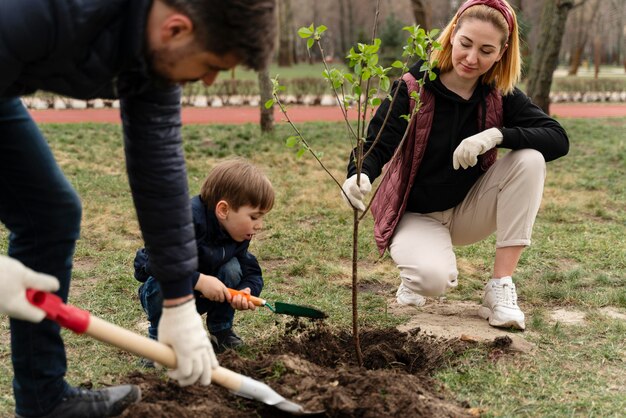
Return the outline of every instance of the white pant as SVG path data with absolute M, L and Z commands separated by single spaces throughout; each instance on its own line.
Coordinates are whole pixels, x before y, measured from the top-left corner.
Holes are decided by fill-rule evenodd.
M 399 269 L 403 284 L 414 292 L 424 296 L 441 296 L 448 288 L 457 286 L 458 271 L 453 246 L 468 245 L 482 240 L 496 231 L 496 247 L 523 246 L 530 245 L 532 229 L 541 201 L 545 176 L 545 160 L 537 150 L 524 149 L 510 152 L 495 162 L 470 190 L 464 201 L 455 207 L 445 211 L 423 214 L 406 212 L 397 227 L 390 244 L 390 254 Z

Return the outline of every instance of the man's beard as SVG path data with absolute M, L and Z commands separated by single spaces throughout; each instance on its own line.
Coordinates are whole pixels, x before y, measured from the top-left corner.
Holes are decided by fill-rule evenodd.
M 158 85 L 168 86 L 169 85 L 182 83 L 195 80 L 173 80 L 171 77 L 171 70 L 181 59 L 189 54 L 191 48 L 186 48 L 173 51 L 162 48 L 148 51 L 147 56 L 148 70 L 152 80 Z

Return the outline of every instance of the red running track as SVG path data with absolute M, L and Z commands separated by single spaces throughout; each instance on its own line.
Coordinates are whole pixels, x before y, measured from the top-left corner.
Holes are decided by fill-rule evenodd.
M 228 124 L 259 123 L 259 108 L 250 106 L 234 107 L 227 106 L 220 108 L 202 108 L 184 107 L 182 111 L 183 124 Z M 110 108 L 102 109 L 76 109 L 54 110 L 31 110 L 30 112 L 36 122 L 43 123 L 78 123 L 85 122 L 108 123 L 120 123 L 119 110 Z M 553 116 L 561 118 L 587 118 L 626 117 L 626 104 L 590 104 L 572 103 L 570 104 L 551 104 L 550 111 Z M 342 121 L 343 117 L 337 107 L 311 106 L 290 106 L 288 110 L 289 117 L 296 123 L 311 121 Z M 275 110 L 275 120 L 280 121 L 284 120 L 284 116 L 279 111 Z M 352 118 L 357 118 L 354 111 L 348 114 Z

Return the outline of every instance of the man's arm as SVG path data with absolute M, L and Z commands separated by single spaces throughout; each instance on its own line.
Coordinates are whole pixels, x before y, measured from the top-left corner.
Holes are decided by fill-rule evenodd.
M 0 52 L 0 95 L 13 85 L 18 78 L 24 65 L 39 60 L 47 54 L 54 38 L 50 34 L 54 22 L 49 17 L 49 11 L 44 2 L 6 1 L 0 1 Z
M 189 298 L 192 294 L 192 284 L 190 278 L 197 268 L 197 252 L 188 193 L 187 176 L 182 146 L 180 111 L 180 88 L 173 87 L 161 90 L 153 89 L 146 93 L 121 100 L 123 126 L 127 168 L 131 188 L 139 222 L 147 250 L 150 255 L 150 271 L 160 283 L 165 299 Z

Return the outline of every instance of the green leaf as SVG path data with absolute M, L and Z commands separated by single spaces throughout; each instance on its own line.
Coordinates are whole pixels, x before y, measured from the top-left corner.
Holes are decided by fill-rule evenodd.
M 269 109 L 274 105 L 275 101 L 274 99 L 270 99 L 266 101 L 264 105 L 265 107 L 265 109 Z
M 313 35 L 313 33 L 309 28 L 305 27 L 301 27 L 297 32 L 300 37 L 304 39 L 309 38 Z
M 407 121 L 408 123 L 410 120 L 410 115 L 400 115 L 400 119 L 401 118 Z
M 381 103 L 382 102 L 380 98 L 376 97 L 371 100 L 371 105 L 375 107 L 379 106 Z
M 379 85 L 381 90 L 388 91 L 390 87 L 390 82 L 389 78 L 385 76 L 386 77 L 381 77 L 380 80 Z
M 299 141 L 299 138 L 296 136 L 289 136 L 286 140 L 286 146 L 292 148 L 290 147 L 294 147 Z
M 433 71 L 429 71 L 429 77 L 430 81 L 431 81 L 435 80 L 437 76 L 436 73 L 432 72 Z
M 316 31 L 318 35 L 320 35 L 325 32 L 328 28 L 326 26 L 322 25 L 321 25 L 319 26 L 318 26 Z
M 314 38 L 309 38 L 307 41 L 307 48 L 310 49 L 311 49 L 314 44 L 315 40 Z
M 301 158 L 306 152 L 306 148 L 300 148 L 297 153 L 296 156 L 297 158 Z
M 391 65 L 392 67 L 397 68 L 402 68 L 404 67 L 404 63 L 398 60 L 395 60 Z

